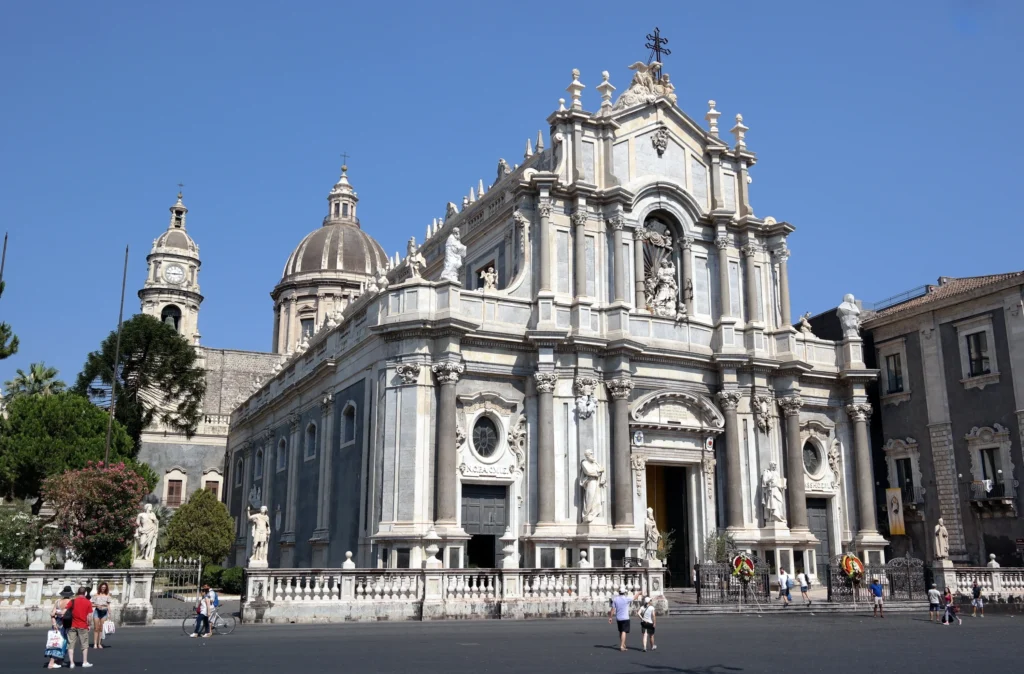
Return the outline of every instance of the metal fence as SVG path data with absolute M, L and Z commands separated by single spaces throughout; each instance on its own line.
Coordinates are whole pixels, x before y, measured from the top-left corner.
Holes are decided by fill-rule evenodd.
M 743 581 L 733 573 L 733 566 L 728 563 L 709 563 L 699 564 L 697 568 L 698 581 L 696 591 L 698 604 L 709 605 L 737 604 L 770 599 L 770 573 L 767 565 L 755 558 L 754 578 L 748 582 Z
M 169 619 L 183 619 L 195 614 L 194 608 L 198 600 L 202 567 L 201 560 L 177 557 L 159 557 L 156 562 L 151 597 L 154 618 Z
M 842 568 L 842 555 L 833 556 L 827 567 L 828 601 L 838 603 L 872 602 L 872 594 L 868 586 L 877 578 L 883 589 L 883 597 L 888 602 L 911 601 L 922 601 L 927 599 L 927 571 L 922 560 L 908 556 L 895 558 L 884 565 L 878 564 L 864 564 L 864 574 L 858 579 L 851 579 Z

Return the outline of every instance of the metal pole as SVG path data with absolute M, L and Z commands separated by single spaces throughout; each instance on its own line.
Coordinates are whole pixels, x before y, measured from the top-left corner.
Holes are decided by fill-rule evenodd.
M 4 267 L 5 267 L 6 252 L 8 240 L 8 233 L 5 232 L 2 256 L 0 256 L 0 283 L 2 283 Z
M 110 405 L 108 409 L 108 423 L 106 436 L 104 466 L 109 465 L 109 458 L 113 420 L 115 412 L 116 402 L 116 390 L 120 349 L 121 335 L 123 320 L 123 312 L 129 249 L 130 248 L 126 245 L 123 273 L 118 325 L 115 350 L 115 358 L 113 366 L 111 398 Z

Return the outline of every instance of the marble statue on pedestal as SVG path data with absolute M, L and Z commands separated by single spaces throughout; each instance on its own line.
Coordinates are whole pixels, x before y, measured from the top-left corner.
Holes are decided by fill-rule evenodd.
M 252 553 L 249 559 L 249 566 L 266 566 L 267 562 L 268 546 L 270 535 L 270 524 L 267 506 L 263 505 L 258 512 L 254 513 L 247 506 L 247 514 L 248 520 L 252 525 L 251 531 L 252 541 Z
M 783 514 L 784 500 L 782 479 L 779 473 L 775 462 L 771 462 L 768 467 L 761 475 L 762 497 L 762 504 L 764 508 L 764 514 L 766 525 L 775 522 L 784 522 Z
M 444 266 L 440 276 L 441 280 L 445 280 L 453 282 L 459 282 L 460 274 L 467 251 L 466 246 L 461 243 L 460 235 L 460 231 L 458 227 L 454 227 L 445 244 L 445 249 Z
M 860 316 L 861 310 L 856 306 L 854 294 L 846 294 L 843 301 L 837 309 L 837 314 L 840 320 L 845 339 L 859 339 Z
M 133 548 L 133 566 L 151 566 L 154 559 L 159 529 L 159 522 L 153 511 L 152 504 L 146 503 L 143 510 L 136 518 L 135 544 Z
M 943 518 L 939 518 L 938 522 L 934 529 L 935 555 L 936 560 L 948 559 L 949 555 L 949 539 L 948 532 L 944 524 Z
M 588 449 L 585 453 L 585 459 L 581 461 L 579 483 L 582 489 L 583 500 L 582 519 L 583 523 L 591 523 L 602 514 L 602 501 L 600 489 L 606 485 L 607 481 L 605 469 L 596 461 L 593 450 Z
M 658 561 L 658 554 L 661 535 L 658 529 L 654 514 L 653 508 L 648 507 L 646 512 L 645 527 L 644 561 L 653 562 Z
M 425 266 L 425 260 L 419 250 L 414 237 L 409 240 L 407 247 L 407 254 L 406 261 L 411 280 L 421 278 L 423 270 Z

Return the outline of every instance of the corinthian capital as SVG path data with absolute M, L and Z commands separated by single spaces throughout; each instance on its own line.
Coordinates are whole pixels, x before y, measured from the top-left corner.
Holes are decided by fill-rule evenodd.
M 798 395 L 790 395 L 778 399 L 778 403 L 786 416 L 794 416 L 799 415 L 803 402 L 802 398 Z
M 587 213 L 584 211 L 577 211 L 572 214 L 571 219 L 573 225 L 577 226 L 581 226 L 586 224 L 588 217 Z
M 557 374 L 552 372 L 538 372 L 534 374 L 535 384 L 538 392 L 543 393 L 548 393 L 553 392 L 558 378 Z
M 684 236 L 679 239 L 681 245 L 684 250 L 688 250 L 692 248 L 694 242 L 694 238 L 691 236 Z
M 453 384 L 457 382 L 464 370 L 463 364 L 459 363 L 446 361 L 433 364 L 432 370 L 439 384 Z
M 872 408 L 870 404 L 866 403 L 855 403 L 847 405 L 846 410 L 848 415 L 853 422 L 865 422 L 872 415 Z
M 777 248 L 772 251 L 773 256 L 780 262 L 787 260 L 790 256 L 790 250 L 784 245 L 778 248 Z
M 550 216 L 552 208 L 550 202 L 545 200 L 540 202 L 537 207 L 537 212 L 542 218 L 546 218 Z
M 721 407 L 726 411 L 735 411 L 742 396 L 741 392 L 736 390 L 728 390 L 717 393 L 717 398 Z
M 729 244 L 729 239 L 725 236 L 717 236 L 714 242 L 717 248 L 720 250 L 727 248 Z
M 617 214 L 609 218 L 608 222 L 614 231 L 619 231 L 623 229 L 624 225 L 624 220 L 623 216 Z
M 634 387 L 634 383 L 631 379 L 625 378 L 619 378 L 605 382 L 611 396 L 615 399 L 627 399 Z
M 633 234 L 634 240 L 641 241 L 646 239 L 648 230 L 642 226 L 639 226 L 634 229 Z

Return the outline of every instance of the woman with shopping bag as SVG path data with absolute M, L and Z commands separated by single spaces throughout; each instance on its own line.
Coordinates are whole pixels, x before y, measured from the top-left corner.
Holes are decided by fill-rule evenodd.
M 62 668 L 67 648 L 67 629 L 71 623 L 71 613 L 68 609 L 68 605 L 74 594 L 70 586 L 65 586 L 51 612 L 51 628 L 47 636 L 46 649 L 43 656 L 49 658 L 48 669 Z

